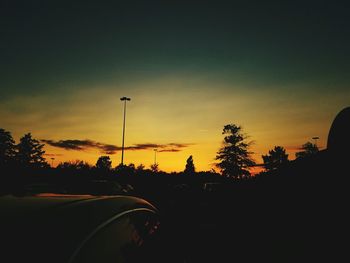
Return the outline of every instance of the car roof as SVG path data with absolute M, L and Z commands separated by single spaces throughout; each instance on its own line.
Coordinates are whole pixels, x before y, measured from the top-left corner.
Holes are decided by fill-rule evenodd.
M 3 233 L 0 238 L 2 244 L 6 244 L 4 251 L 8 251 L 11 255 L 16 257 L 21 255 L 16 255 L 16 250 L 21 251 L 27 256 L 27 261 L 34 260 L 38 262 L 50 261 L 51 262 L 67 262 L 79 244 L 95 229 L 122 213 L 136 211 L 143 209 L 156 212 L 156 208 L 146 201 L 139 198 L 127 196 L 111 196 L 105 197 L 83 196 L 48 196 L 22 197 L 6 196 L 0 198 L 0 207 L 2 216 L 0 218 L 0 231 Z M 49 254 L 52 258 L 48 259 Z

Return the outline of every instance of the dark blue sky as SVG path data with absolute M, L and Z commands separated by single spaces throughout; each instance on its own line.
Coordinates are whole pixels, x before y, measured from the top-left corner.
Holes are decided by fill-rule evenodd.
M 121 81 L 130 78 L 153 78 L 163 74 L 184 73 L 210 74 L 215 73 L 228 80 L 233 77 L 240 78 L 242 82 L 270 83 L 290 83 L 302 81 L 312 81 L 319 84 L 320 89 L 328 85 L 335 85 L 337 89 L 346 89 L 349 80 L 350 36 L 349 5 L 342 1 L 244 1 L 233 1 L 225 2 L 215 1 L 175 2 L 130 1 L 126 4 L 98 1 L 2 1 L 0 18 L 1 22 L 1 96 L 5 97 L 17 93 L 34 93 L 61 87 L 66 83 L 96 83 L 107 82 L 116 77 Z

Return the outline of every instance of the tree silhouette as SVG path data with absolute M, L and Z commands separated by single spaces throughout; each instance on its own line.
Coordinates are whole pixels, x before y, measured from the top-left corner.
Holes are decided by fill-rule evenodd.
M 137 172 L 140 172 L 144 171 L 145 167 L 145 165 L 143 165 L 142 163 L 136 167 Z
M 22 165 L 25 167 L 40 168 L 44 168 L 49 167 L 49 166 L 44 157 L 45 151 L 43 150 L 44 144 L 42 144 L 37 140 L 32 138 L 31 132 L 24 135 L 24 136 L 20 138 L 20 142 L 17 146 L 18 151 L 16 155 L 17 161 Z
M 127 165 L 123 164 L 119 164 L 119 165 L 115 167 L 115 172 L 120 175 L 128 175 L 126 176 L 134 175 L 135 173 L 135 165 L 132 163 L 131 163 Z
M 285 150 L 283 147 L 279 146 L 275 146 L 274 149 L 270 150 L 268 154 L 266 155 L 262 155 L 263 160 L 265 169 L 268 171 L 276 170 L 288 162 L 288 154 L 286 154 Z
M 88 163 L 81 160 L 76 160 L 74 161 L 70 161 L 62 162 L 57 165 L 57 169 L 75 170 L 90 170 L 91 168 L 91 167 Z
M 150 168 L 153 173 L 155 173 L 159 172 L 159 164 L 157 163 L 153 163 L 155 164 L 151 164 L 150 167 Z
M 310 142 L 306 142 L 306 143 L 302 145 L 302 151 L 296 153 L 295 155 L 297 159 L 305 158 L 306 157 L 311 156 L 319 152 L 317 145 Z
M 107 171 L 110 170 L 111 170 L 112 165 L 112 161 L 111 161 L 109 156 L 100 156 L 97 161 L 96 164 L 96 168 Z
M 130 163 L 127 165 L 128 169 L 129 169 L 134 171 L 135 169 L 135 164 L 134 163 Z
M 195 172 L 195 168 L 192 155 L 191 156 L 190 155 L 188 159 L 187 159 L 185 168 L 184 173 L 189 175 L 193 175 Z
M 216 159 L 221 162 L 215 165 L 221 170 L 222 175 L 233 178 L 237 179 L 246 177 L 250 176 L 249 167 L 255 165 L 254 161 L 251 157 L 252 152 L 249 152 L 248 150 L 252 142 L 246 142 L 247 137 L 241 131 L 241 127 L 234 124 L 229 124 L 224 126 L 222 134 L 226 135 L 224 138 L 223 146 L 217 153 Z
M 16 152 L 15 151 L 15 142 L 10 132 L 7 131 L 3 129 L 0 129 L 0 166 L 8 165 L 9 164 L 13 162 L 15 157 Z

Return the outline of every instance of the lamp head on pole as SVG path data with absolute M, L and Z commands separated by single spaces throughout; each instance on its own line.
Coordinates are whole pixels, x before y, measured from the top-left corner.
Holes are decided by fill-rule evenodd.
M 314 144 L 317 145 L 317 141 L 319 138 L 320 137 L 316 136 L 311 138 L 314 140 Z
M 130 101 L 131 99 L 127 97 L 123 97 L 119 99 L 122 101 Z

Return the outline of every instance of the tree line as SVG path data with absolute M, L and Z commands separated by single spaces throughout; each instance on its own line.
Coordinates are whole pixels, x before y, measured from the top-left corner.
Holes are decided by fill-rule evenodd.
M 45 144 L 42 144 L 37 140 L 32 137 L 31 133 L 28 133 L 21 137 L 19 142 L 20 143 L 16 144 L 10 132 L 0 128 L 0 167 L 10 167 L 19 165 L 26 168 L 48 168 L 49 166 L 44 156 L 45 152 L 43 149 Z
M 220 171 L 222 176 L 235 179 L 243 179 L 251 177 L 250 169 L 257 165 L 252 156 L 253 152 L 249 150 L 254 142 L 248 141 L 249 137 L 243 132 L 242 127 L 235 124 L 229 124 L 224 126 L 222 133 L 224 136 L 222 147 L 218 150 L 215 160 L 218 161 L 215 165 Z M 44 144 L 40 143 L 40 141 L 32 137 L 30 132 L 21 137 L 17 145 L 10 132 L 0 128 L 0 168 L 3 170 L 9 168 L 18 166 L 31 169 L 49 168 L 50 166 L 45 158 Z M 57 169 L 74 170 L 88 170 L 94 168 L 102 172 L 107 172 L 112 170 L 112 162 L 109 156 L 100 156 L 97 161 L 94 167 L 86 162 L 80 160 L 63 162 L 57 165 Z M 285 148 L 281 146 L 276 146 L 265 155 L 262 155 L 263 163 L 266 172 L 278 170 L 288 164 L 289 160 Z M 123 165 L 119 165 L 114 168 L 115 171 L 119 171 L 128 172 L 126 171 L 141 172 L 147 170 L 153 173 L 160 173 L 159 166 L 156 162 L 150 166 L 150 169 L 145 169 L 145 165 L 141 164 L 135 168 L 135 164 Z M 296 158 L 301 159 L 315 154 L 319 151 L 317 146 L 311 142 L 307 142 L 301 146 L 301 151 L 296 153 Z M 193 156 L 188 157 L 183 173 L 189 175 L 194 175 L 196 172 Z
M 215 165 L 220 169 L 222 175 L 236 179 L 248 178 L 251 176 L 250 169 L 255 166 L 257 166 L 257 164 L 252 157 L 253 152 L 249 151 L 253 143 L 252 141 L 248 141 L 249 137 L 242 131 L 242 127 L 234 124 L 229 124 L 224 126 L 222 133 L 224 136 L 223 145 L 218 152 L 216 158 L 220 162 Z M 263 167 L 265 168 L 265 172 L 271 172 L 282 168 L 288 164 L 289 160 L 285 148 L 281 146 L 276 146 L 265 155 L 262 155 L 263 163 Z M 296 154 L 296 159 L 300 159 L 314 155 L 319 151 L 317 145 L 307 141 Z

